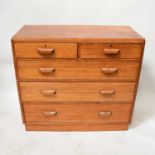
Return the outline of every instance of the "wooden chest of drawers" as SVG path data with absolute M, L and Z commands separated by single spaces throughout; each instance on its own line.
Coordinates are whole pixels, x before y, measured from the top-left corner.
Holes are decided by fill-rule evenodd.
M 45 131 L 61 131 L 106 130 L 127 130 L 131 121 L 137 90 L 141 67 L 145 41 L 142 37 L 129 27 L 125 26 L 60 26 L 56 25 L 50 26 L 41 26 L 24 26 L 12 39 L 12 44 L 17 83 L 23 121 L 26 127 L 26 130 Z

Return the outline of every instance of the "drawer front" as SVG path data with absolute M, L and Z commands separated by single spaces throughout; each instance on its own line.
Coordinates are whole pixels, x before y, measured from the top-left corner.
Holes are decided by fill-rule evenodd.
M 94 43 L 86 44 L 82 43 L 84 44 L 80 44 L 78 48 L 79 50 L 78 49 L 79 54 L 78 54 L 80 58 L 141 58 L 142 52 L 142 48 L 141 44 L 120 44 L 116 43 L 108 44 L 100 44 Z
M 133 98 L 135 83 L 131 82 L 80 82 L 20 82 L 21 94 L 23 103 L 24 102 L 41 102 L 62 101 L 103 101 L 107 102 L 116 101 L 122 102 L 127 101 L 125 102 L 130 101 L 130 103 L 133 99 Z
M 19 78 L 22 81 L 32 81 L 30 80 L 38 81 L 63 80 L 88 80 L 95 81 L 93 80 L 102 81 L 106 81 L 110 80 L 117 81 L 136 81 L 137 74 L 139 63 L 139 61 L 134 60 L 130 61 L 124 60 L 115 60 L 93 59 L 82 59 L 78 60 L 74 59 L 55 59 L 51 60 L 19 60 L 17 64 L 18 64 L 18 68 Z
M 96 122 L 109 123 L 128 122 L 129 120 L 130 113 L 132 104 L 128 103 L 120 103 L 122 104 L 116 103 L 107 103 L 95 104 L 91 103 L 89 104 L 85 103 L 79 104 L 74 103 L 74 104 L 54 103 L 50 104 L 36 104 L 38 105 L 32 104 L 24 104 L 24 108 L 26 120 L 26 122 L 31 122 L 50 123 L 56 123 L 61 122 L 63 123 L 68 122 L 66 123 L 73 122 L 83 122 L 87 123 Z
M 77 58 L 77 44 L 75 43 L 16 43 L 15 46 L 15 54 L 17 58 Z
M 90 122 L 101 123 L 109 123 L 128 122 L 129 118 L 131 109 L 131 104 L 129 103 L 103 103 L 99 104 L 91 103 L 83 103 L 79 104 L 75 103 L 73 104 L 55 103 L 51 104 L 24 104 L 24 108 L 26 120 L 27 124 L 29 122 L 51 123 L 62 123 L 77 122 L 92 123 Z

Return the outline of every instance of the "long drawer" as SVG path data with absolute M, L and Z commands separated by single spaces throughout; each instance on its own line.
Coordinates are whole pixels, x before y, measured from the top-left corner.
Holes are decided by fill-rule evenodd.
M 127 44 L 111 43 L 81 43 L 78 48 L 79 53 L 79 57 L 82 58 L 115 58 L 113 59 L 122 58 L 137 58 L 135 59 L 141 58 L 142 52 L 142 48 L 141 44 Z
M 75 43 L 16 43 L 15 46 L 15 54 L 17 58 L 77 58 L 77 44 Z
M 139 61 L 137 60 L 116 60 L 94 59 L 79 59 L 81 60 L 73 59 L 45 59 L 41 60 L 18 60 L 17 64 L 18 66 L 19 80 L 24 81 L 47 81 L 58 80 L 62 81 L 71 80 L 86 80 L 95 81 L 93 80 L 102 81 L 136 81 L 137 73 L 139 65 Z
M 131 82 L 20 82 L 20 86 L 22 99 L 23 102 L 41 102 L 62 101 L 100 101 L 111 102 L 111 101 L 115 102 L 119 101 L 120 102 L 129 102 L 133 100 L 134 91 L 135 85 L 135 83 Z
M 64 124 L 71 123 L 76 123 L 80 122 L 89 123 L 124 123 L 129 121 L 129 118 L 132 105 L 131 103 L 103 103 L 99 104 L 93 103 L 79 103 L 81 104 L 75 103 L 68 104 L 62 103 L 52 103 L 48 104 L 24 104 L 24 109 L 25 113 L 26 123 L 66 123 Z

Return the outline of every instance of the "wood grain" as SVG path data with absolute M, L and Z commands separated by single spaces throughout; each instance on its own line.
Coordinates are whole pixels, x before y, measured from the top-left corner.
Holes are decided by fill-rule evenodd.
M 35 123 L 33 122 L 40 123 L 52 123 L 50 124 L 59 123 L 63 123 L 64 125 L 68 123 L 78 123 L 82 122 L 89 123 L 123 123 L 128 123 L 130 114 L 130 111 L 126 112 L 127 111 L 117 112 L 113 111 L 113 109 L 109 109 L 112 114 L 110 117 L 102 117 L 98 115 L 98 112 L 90 113 L 76 113 L 72 112 L 68 113 L 64 112 L 59 113 L 60 112 L 59 111 L 57 112 L 58 114 L 55 116 L 48 116 L 43 113 L 44 112 L 29 113 L 25 113 L 26 122 L 28 122 Z
M 77 44 L 73 43 L 16 43 L 15 46 L 15 54 L 17 58 L 77 58 Z M 44 51 L 48 49 L 53 49 L 54 51 L 54 53 L 50 54 L 40 54 L 40 52 L 38 51 L 40 48 L 45 49 Z
M 105 123 L 98 124 L 94 123 L 90 124 L 80 123 L 81 124 L 74 123 L 70 124 L 68 123 L 70 125 L 62 125 L 64 124 L 55 125 L 45 124 L 47 125 L 39 124 L 26 124 L 26 130 L 29 131 L 112 131 L 127 130 L 128 128 L 128 123 L 115 123 L 111 124 L 113 123 L 107 124 L 108 123 L 104 124 Z
M 133 43 L 144 43 L 145 39 L 141 36 L 130 27 L 128 26 L 117 26 L 89 25 L 26 25 L 11 39 L 15 42 L 108 42 L 112 43 L 110 42 Z
M 80 104 L 76 103 L 72 104 L 56 103 L 52 103 L 50 104 L 24 104 L 24 108 L 26 120 L 27 123 L 38 123 L 61 123 L 65 124 L 73 122 L 74 123 L 78 122 L 93 123 L 124 123 L 129 121 L 129 119 L 131 108 L 131 103 L 120 103 L 122 104 L 117 103 L 113 103 L 109 104 L 110 103 L 96 104 L 92 103 L 90 104 L 84 103 Z M 111 112 L 111 116 L 101 116 L 100 113 L 103 112 Z M 56 112 L 56 115 L 45 115 L 44 112 L 48 113 L 52 112 Z
M 129 44 L 113 43 L 106 44 L 100 43 L 80 43 L 78 49 L 80 59 L 81 58 L 111 58 L 115 59 L 122 58 L 126 59 L 126 58 L 130 59 L 134 58 L 136 59 L 140 58 L 142 53 L 141 48 L 142 48 L 141 44 Z M 110 49 L 108 50 L 116 49 L 120 50 L 119 53 L 113 54 L 106 54 L 104 51 L 104 49 Z
M 142 51 L 141 59 L 139 63 L 138 74 L 137 75 L 136 84 L 134 92 L 133 104 L 130 116 L 130 124 L 132 119 L 134 107 L 136 100 L 138 88 L 140 76 L 142 66 L 144 53 L 145 44 L 145 42 L 142 46 L 141 52 Z
M 115 102 L 119 101 L 120 102 L 129 102 L 133 100 L 133 93 L 135 85 L 135 83 L 131 82 L 125 82 L 121 83 L 117 82 L 107 82 L 109 83 L 103 82 L 20 82 L 21 91 L 22 95 L 22 101 L 25 102 L 42 102 L 63 101 L 98 101 L 111 102 L 111 101 Z M 55 95 L 47 96 L 41 93 L 42 90 L 55 90 L 56 94 Z M 108 96 L 110 95 L 102 95 L 100 92 L 104 90 L 114 90 L 115 94 Z
M 23 106 L 21 97 L 21 93 L 19 84 L 18 69 L 17 64 L 17 60 L 15 54 L 14 42 L 11 40 L 11 44 L 13 57 L 13 61 L 15 70 L 16 80 L 17 89 L 19 97 L 19 102 L 21 111 L 22 121 L 25 125 L 25 118 Z
M 127 26 L 116 26 L 62 25 L 36 25 L 32 26 L 24 26 L 12 39 L 12 45 L 19 97 L 23 121 L 27 131 L 81 131 L 124 130 L 128 130 L 128 125 L 131 121 L 134 105 L 136 98 L 145 43 L 145 39 L 131 28 Z
M 98 59 L 100 60 L 94 59 L 78 59 L 80 60 L 74 59 L 65 59 L 61 60 L 59 59 L 53 60 L 18 60 L 17 65 L 18 63 L 19 77 L 20 81 L 70 81 L 68 80 L 77 81 L 77 80 L 86 81 L 134 81 L 136 80 L 138 68 L 139 66 L 139 61 L 135 60 L 131 61 L 127 60 L 108 60 Z M 103 72 L 103 68 L 106 69 L 117 68 L 117 72 L 109 74 L 107 74 Z M 43 69 L 51 69 L 55 70 L 53 72 L 45 73 L 40 72 L 40 68 Z

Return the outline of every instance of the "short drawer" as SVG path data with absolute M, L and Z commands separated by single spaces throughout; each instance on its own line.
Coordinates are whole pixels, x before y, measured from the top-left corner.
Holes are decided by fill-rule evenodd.
M 64 103 L 52 103 L 48 104 L 24 104 L 24 108 L 26 121 L 28 123 L 56 123 L 76 123 L 80 122 L 87 123 L 124 123 L 129 121 L 129 118 L 132 105 L 129 103 L 103 103 L 99 104 L 91 103 L 79 103 L 81 104 L 75 103 L 68 104 Z
M 15 56 L 18 58 L 77 58 L 77 44 L 75 43 L 15 43 L 14 48 L 15 46 Z
M 19 79 L 21 81 L 52 81 L 56 80 L 61 81 L 72 80 L 99 81 L 136 81 L 137 74 L 139 65 L 139 61 L 137 60 L 117 60 L 95 59 L 79 59 L 81 60 L 73 59 L 59 59 L 47 60 L 44 59 L 40 60 L 17 60 Z
M 23 102 L 41 102 L 62 101 L 99 101 L 112 102 L 110 101 L 117 102 L 115 101 L 123 102 L 127 101 L 131 102 L 133 99 L 135 84 L 134 82 L 20 82 L 20 86 L 22 99 Z
M 126 44 L 114 43 L 110 44 L 106 43 L 107 44 L 103 43 L 82 43 L 84 44 L 79 44 L 78 50 L 78 54 L 80 58 L 141 58 L 142 52 L 142 45 L 140 44 Z

